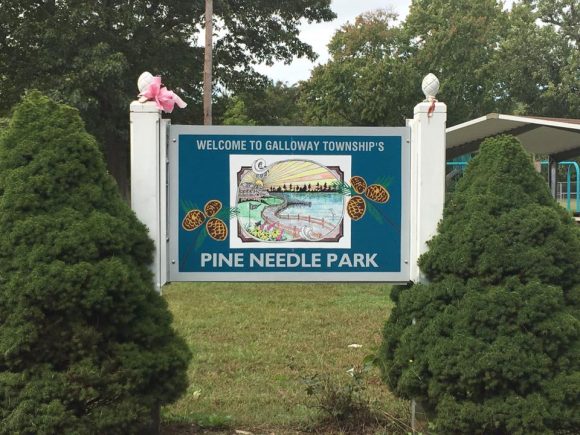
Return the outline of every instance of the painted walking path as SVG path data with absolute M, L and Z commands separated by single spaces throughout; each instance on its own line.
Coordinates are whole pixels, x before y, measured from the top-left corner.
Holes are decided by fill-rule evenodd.
M 335 228 L 336 224 L 325 220 L 305 215 L 298 214 L 294 215 L 288 214 L 283 214 L 283 211 L 290 205 L 285 195 L 271 195 L 283 200 L 283 204 L 267 206 L 262 212 L 263 223 L 271 225 L 284 230 L 289 233 L 295 238 L 299 238 L 303 236 L 301 232 L 303 227 L 311 227 L 310 237 L 317 239 L 323 238 L 328 233 Z

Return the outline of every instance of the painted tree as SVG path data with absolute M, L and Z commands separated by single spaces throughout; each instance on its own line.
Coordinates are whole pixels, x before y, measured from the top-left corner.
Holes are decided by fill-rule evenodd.
M 529 157 L 514 137 L 503 136 L 486 140 L 479 154 L 470 164 L 455 193 L 445 208 L 438 234 L 429 243 L 429 251 L 421 257 L 419 264 L 430 283 L 394 289 L 392 297 L 396 305 L 384 328 L 384 337 L 380 355 L 383 377 L 393 392 L 399 396 L 418 399 L 433 417 L 438 433 L 508 434 L 541 434 L 580 428 L 580 415 L 577 407 L 580 397 L 580 233 L 566 212 L 551 197 L 544 180 L 534 171 Z
M 136 79 L 145 70 L 161 75 L 169 88 L 176 90 L 190 105 L 187 109 L 175 115 L 179 121 L 202 122 L 201 89 L 203 65 L 203 48 L 196 45 L 199 27 L 203 26 L 204 0 L 137 0 L 129 2 L 98 0 L 89 2 L 44 0 L 2 0 L 0 24 L 0 93 L 5 111 L 15 103 L 27 88 L 41 89 L 55 98 L 79 108 L 90 132 L 103 144 L 109 168 L 120 183 L 123 191 L 127 191 L 128 149 L 128 131 L 127 112 L 129 103 L 136 95 Z M 288 0 L 284 1 L 260 0 L 245 1 L 225 0 L 214 3 L 214 14 L 219 27 L 214 50 L 214 77 L 217 82 L 234 91 L 265 80 L 253 71 L 253 65 L 262 61 L 291 60 L 293 56 L 315 58 L 312 48 L 299 39 L 298 26 L 302 19 L 319 22 L 332 19 L 334 15 L 329 7 L 331 0 Z
M 112 177 L 108 175 L 102 155 L 94 138 L 87 133 L 76 109 L 53 102 L 37 92 L 30 92 L 14 111 L 8 130 L 0 136 L 0 422 L 0 433 L 139 433 L 151 422 L 152 410 L 179 397 L 186 387 L 186 370 L 190 355 L 186 344 L 174 334 L 166 303 L 154 289 L 149 265 L 152 260 L 153 245 L 145 228 L 121 198 Z

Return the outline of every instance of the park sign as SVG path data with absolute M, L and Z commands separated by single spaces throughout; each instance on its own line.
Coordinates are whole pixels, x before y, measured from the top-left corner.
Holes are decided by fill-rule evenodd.
M 176 125 L 169 128 L 169 184 L 168 215 L 169 237 L 169 281 L 382 281 L 403 283 L 409 281 L 410 214 L 410 128 L 274 127 L 213 127 Z
M 173 281 L 378 281 L 392 283 L 421 282 L 424 278 L 418 266 L 418 258 L 428 249 L 427 243 L 437 232 L 437 225 L 442 216 L 445 194 L 445 140 L 446 106 L 435 99 L 437 79 L 429 74 L 422 84 L 427 99 L 414 107 L 414 118 L 407 120 L 406 127 L 318 127 L 174 126 L 164 118 L 156 101 L 136 101 L 131 104 L 131 207 L 147 228 L 156 246 L 151 267 L 159 292 L 165 283 Z

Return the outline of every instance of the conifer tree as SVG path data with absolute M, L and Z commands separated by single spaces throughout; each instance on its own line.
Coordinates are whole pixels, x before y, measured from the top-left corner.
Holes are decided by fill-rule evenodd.
M 503 434 L 564 433 L 580 428 L 580 341 L 580 233 L 565 210 L 551 198 L 545 181 L 534 170 L 530 159 L 517 140 L 508 135 L 485 140 L 445 208 L 438 234 L 428 243 L 429 249 L 418 262 L 430 283 L 395 288 L 392 297 L 396 305 L 384 328 L 384 337 L 380 355 L 383 377 L 395 394 L 420 401 L 433 418 L 437 433 Z
M 87 133 L 76 110 L 56 103 L 36 92 L 30 92 L 15 109 L 8 129 L 0 138 L 0 433 L 54 434 L 59 433 L 138 433 L 150 423 L 152 410 L 179 397 L 186 387 L 186 370 L 190 355 L 184 341 L 177 337 L 171 326 L 171 316 L 163 299 L 156 293 L 148 267 L 152 259 L 153 245 L 146 230 L 119 195 L 112 177 L 107 173 L 103 157 L 94 138 Z

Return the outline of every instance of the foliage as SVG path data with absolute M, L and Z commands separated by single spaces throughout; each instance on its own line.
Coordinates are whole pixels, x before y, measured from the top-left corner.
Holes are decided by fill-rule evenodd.
M 436 73 L 442 83 L 438 97 L 448 105 L 448 124 L 453 125 L 495 111 L 503 111 L 503 100 L 497 98 L 498 91 L 493 69 L 488 66 L 498 43 L 502 40 L 506 32 L 507 14 L 502 11 L 503 2 L 495 0 L 457 0 L 453 2 L 442 0 L 413 0 L 404 26 L 414 53 L 413 60 L 416 68 L 424 75 L 428 72 Z
M 110 169 L 118 181 L 126 183 L 128 164 L 128 104 L 136 95 L 136 78 L 145 70 L 161 75 L 169 88 L 177 91 L 190 105 L 175 115 L 178 120 L 193 122 L 202 120 L 201 89 L 203 65 L 203 48 L 196 43 L 200 28 L 203 24 L 204 0 L 136 0 L 129 2 L 99 0 L 90 2 L 42 0 L 2 0 L 0 26 L 0 92 L 5 109 L 15 104 L 26 88 L 37 88 L 79 109 L 88 129 L 103 145 Z M 230 90 L 237 90 L 264 80 L 253 71 L 252 65 L 260 61 L 290 60 L 295 56 L 315 57 L 311 47 L 299 40 L 298 26 L 302 19 L 319 22 L 331 20 L 335 16 L 329 8 L 330 0 L 259 0 L 245 1 L 223 0 L 214 2 L 216 29 L 214 56 L 214 76 L 216 81 Z
M 536 6 L 539 13 L 540 19 L 545 23 L 557 27 L 559 31 L 563 33 L 576 47 L 580 47 L 580 14 L 579 5 L 577 0 L 532 0 L 531 3 Z
M 292 86 L 288 86 L 280 82 L 274 83 L 269 81 L 267 84 L 237 93 L 234 97 L 231 97 L 223 120 L 223 124 L 230 125 L 258 125 L 285 126 L 302 125 L 303 123 L 297 103 L 299 92 L 298 87 Z
M 322 413 L 318 426 L 326 429 L 335 428 L 341 432 L 364 433 L 370 428 L 374 434 L 379 429 L 393 431 L 398 434 L 410 429 L 407 418 L 399 418 L 384 411 L 384 404 L 373 401 L 367 394 L 368 373 L 374 368 L 372 363 L 365 363 L 360 367 L 354 367 L 347 371 L 349 375 L 348 381 L 338 381 L 327 376 L 322 376 L 315 374 L 304 379 L 307 395 L 314 399 L 314 407 Z
M 195 417 L 196 425 L 204 429 L 210 429 L 215 430 L 222 429 L 226 429 L 232 426 L 232 417 L 228 415 L 216 414 L 200 414 Z
M 9 123 L 9 118 L 1 118 L 0 116 L 0 135 L 5 131 L 7 130 Z
M 543 16 L 528 3 L 514 4 L 510 13 L 507 31 L 490 63 L 499 87 L 504 94 L 500 96 L 509 102 L 509 107 L 518 114 L 557 117 L 580 117 L 580 102 L 578 80 L 580 76 L 580 54 L 571 41 L 557 27 L 544 23 L 540 27 L 537 23 Z
M 171 329 L 171 316 L 164 301 L 154 289 L 148 266 L 152 259 L 153 246 L 146 229 L 120 197 L 113 179 L 108 175 L 96 141 L 87 133 L 76 109 L 53 102 L 37 92 L 30 92 L 13 113 L 8 131 L 0 138 L 0 421 L 0 433 L 135 433 L 150 423 L 151 413 L 158 405 L 175 401 L 186 388 L 186 371 L 190 355 L 186 345 Z
M 555 117 L 580 117 L 580 53 L 578 49 L 579 19 L 577 0 L 524 0 L 513 2 L 511 10 L 504 9 L 504 2 L 496 0 L 414 0 L 405 21 L 398 23 L 395 14 L 382 10 L 365 13 L 336 32 L 329 45 L 330 61 L 315 68 L 310 79 L 302 84 L 300 104 L 306 124 L 319 125 L 403 125 L 405 117 L 411 117 L 413 107 L 421 98 L 419 83 L 428 72 L 434 72 L 442 83 L 438 97 L 448 105 L 448 124 L 453 125 L 492 112 Z
M 350 427 L 361 427 L 366 422 L 371 424 L 375 423 L 373 413 L 367 401 L 364 397 L 364 370 L 353 370 L 349 382 L 342 384 L 336 384 L 331 380 L 327 378 L 322 378 L 317 374 L 305 379 L 307 395 L 316 398 L 316 407 L 321 410 L 325 417 L 336 422 L 341 428 Z
M 246 110 L 246 106 L 243 100 L 239 97 L 233 97 L 229 102 L 222 121 L 223 125 L 256 125 L 255 121 L 248 116 Z
M 453 196 L 446 206 L 438 234 L 429 243 L 429 251 L 420 258 L 420 266 L 430 282 L 397 289 L 392 296 L 397 305 L 385 326 L 381 356 L 383 377 L 393 391 L 402 397 L 417 398 L 436 416 L 434 421 L 440 433 L 472 433 L 517 434 L 548 433 L 558 429 L 571 430 L 580 426 L 580 417 L 578 413 L 580 360 L 579 350 L 580 314 L 580 234 L 565 211 L 555 203 L 540 175 L 535 172 L 519 142 L 512 137 L 502 136 L 485 141 L 478 156 L 470 163 Z
M 406 20 L 401 24 L 396 23 L 396 15 L 387 11 L 376 11 L 360 15 L 353 24 L 344 25 L 334 36 L 329 46 L 331 61 L 314 69 L 311 79 L 303 85 L 304 92 L 301 102 L 307 123 L 325 125 L 403 125 L 406 117 L 411 116 L 413 106 L 421 99 L 419 84 L 426 72 L 434 72 L 441 80 L 440 98 L 449 106 L 449 123 L 454 124 L 493 111 L 500 111 L 506 107 L 509 99 L 498 98 L 500 91 L 491 62 L 497 46 L 506 32 L 507 14 L 502 11 L 502 3 L 495 0 L 462 0 L 450 3 L 443 0 L 414 0 Z
M 353 24 L 348 23 L 335 33 L 328 47 L 332 59 L 327 64 L 318 66 L 314 69 L 310 80 L 302 84 L 300 106 L 306 123 L 312 125 L 404 125 L 405 115 L 411 112 L 420 92 L 416 85 L 420 81 L 421 77 L 408 61 L 408 47 L 400 28 L 395 25 L 396 14 L 383 10 L 361 14 Z

